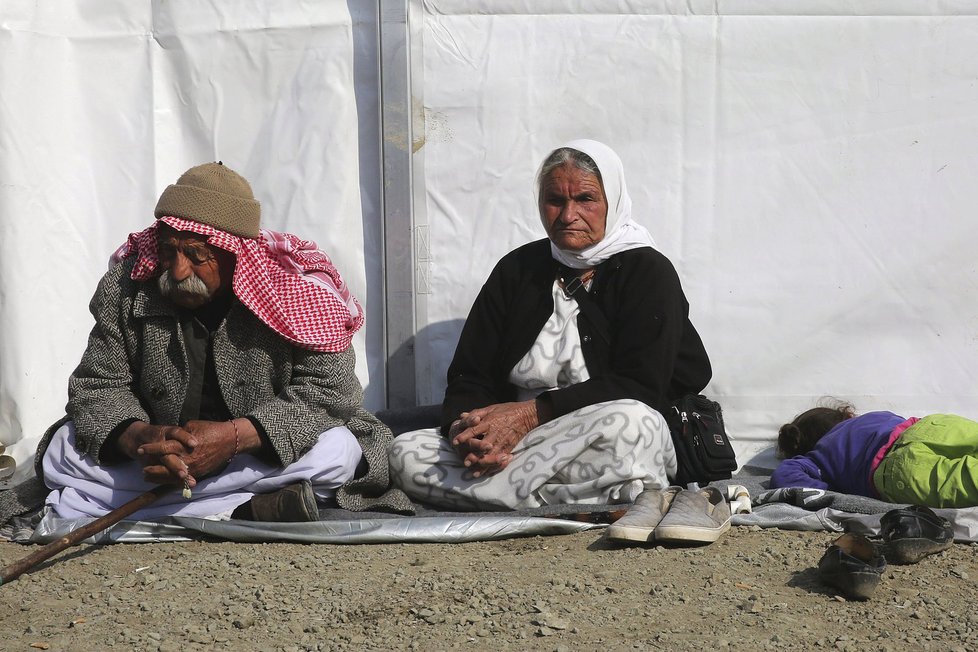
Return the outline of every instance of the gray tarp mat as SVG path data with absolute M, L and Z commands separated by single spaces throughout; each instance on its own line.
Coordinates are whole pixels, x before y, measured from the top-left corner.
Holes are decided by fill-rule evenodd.
M 147 542 L 186 540 L 204 535 L 236 542 L 277 542 L 341 544 L 412 543 L 438 542 L 449 543 L 503 539 L 524 536 L 569 534 L 595 528 L 599 525 L 560 519 L 522 516 L 487 516 L 472 515 L 461 517 L 415 517 L 322 521 L 303 523 L 266 523 L 234 520 L 222 521 L 185 517 L 174 517 L 171 523 L 164 524 L 138 521 L 121 523 L 86 542 L 92 543 Z M 30 536 L 31 542 L 44 543 L 55 540 L 89 521 L 82 519 L 63 519 L 46 514 Z
M 754 506 L 753 513 L 735 516 L 732 520 L 733 524 L 799 530 L 825 530 L 838 532 L 849 531 L 868 536 L 879 535 L 881 515 L 895 508 L 905 506 L 864 497 L 817 489 L 788 488 L 784 489 L 765 490 L 752 494 Z M 934 509 L 935 513 L 951 521 L 956 542 L 978 542 L 978 507 L 954 509 Z
M 185 517 L 174 517 L 165 522 L 123 521 L 84 542 L 89 543 L 141 543 L 198 539 L 204 536 L 239 542 L 274 542 L 352 544 L 389 543 L 455 543 L 504 539 L 518 537 L 568 534 L 604 527 L 598 524 L 552 517 L 515 514 L 475 514 L 399 517 L 382 516 L 333 519 L 307 523 L 266 523 L 236 520 L 224 521 Z M 45 510 L 31 519 L 15 519 L 4 534 L 12 541 L 23 543 L 46 543 L 60 538 L 93 519 L 62 519 Z
M 751 514 L 736 515 L 732 517 L 732 525 L 771 527 L 788 530 L 821 531 L 840 532 L 847 531 L 871 537 L 879 534 L 881 513 L 871 514 L 859 514 L 826 507 L 813 511 L 797 506 L 784 503 L 769 503 L 755 507 Z M 948 519 L 952 525 L 956 542 L 978 542 L 978 508 L 963 508 L 961 509 L 934 509 L 936 513 Z M 890 509 L 897 506 L 890 504 Z
M 747 487 L 752 497 L 753 513 L 732 516 L 732 525 L 753 525 L 765 528 L 772 527 L 789 530 L 824 531 L 838 532 L 849 531 L 868 536 L 879 535 L 880 517 L 885 513 L 895 508 L 905 506 L 865 497 L 817 489 L 791 488 L 766 490 L 770 471 L 766 474 L 740 476 L 735 481 Z M 978 542 L 978 507 L 956 509 L 935 509 L 934 511 L 951 522 L 956 542 Z M 731 480 L 719 484 L 735 482 Z
M 561 515 L 585 512 L 602 512 L 622 506 L 558 506 L 523 512 L 456 513 L 421 510 L 415 517 L 376 513 L 356 514 L 337 509 L 321 510 L 322 521 L 310 523 L 266 523 L 243 521 L 219 521 L 177 516 L 163 523 L 125 521 L 86 541 L 94 543 L 182 541 L 209 537 L 241 542 L 284 542 L 333 544 L 459 542 L 494 540 L 527 536 L 568 534 L 604 527 L 600 524 L 557 518 Z M 880 516 L 898 505 L 868 498 L 814 489 L 764 489 L 769 475 L 748 475 L 713 484 L 721 487 L 731 484 L 745 485 L 753 497 L 753 513 L 732 516 L 732 525 L 795 530 L 840 532 L 848 530 L 869 536 L 878 535 Z M 0 536 L 20 543 L 44 543 L 54 540 L 87 523 L 90 519 L 60 519 L 45 510 L 30 518 L 15 518 L 0 531 Z M 957 542 L 978 542 L 978 507 L 960 509 L 936 509 L 937 513 L 951 521 Z

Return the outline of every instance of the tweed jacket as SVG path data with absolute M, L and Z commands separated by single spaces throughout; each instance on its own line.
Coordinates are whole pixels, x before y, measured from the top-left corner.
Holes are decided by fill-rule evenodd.
M 288 466 L 310 449 L 322 431 L 341 425 L 349 428 L 360 444 L 369 469 L 366 474 L 343 485 L 336 494 L 339 505 L 347 509 L 386 508 L 410 512 L 411 504 L 401 492 L 389 489 L 387 453 L 392 437 L 388 428 L 362 407 L 362 389 L 354 371 L 355 356 L 352 347 L 340 353 L 316 353 L 288 343 L 236 300 L 213 336 L 213 357 L 220 393 L 233 417 L 249 417 L 260 424 L 281 466 Z M 136 419 L 157 424 L 178 424 L 188 386 L 189 364 L 178 316 L 173 306 L 158 293 L 155 283 L 133 281 L 130 276 L 135 259 L 131 257 L 108 271 L 102 278 L 89 307 L 96 321 L 81 361 L 70 378 L 66 418 L 74 421 L 79 450 L 101 463 L 101 448 L 117 425 Z M 64 418 L 46 432 L 35 461 L 39 476 L 43 449 Z

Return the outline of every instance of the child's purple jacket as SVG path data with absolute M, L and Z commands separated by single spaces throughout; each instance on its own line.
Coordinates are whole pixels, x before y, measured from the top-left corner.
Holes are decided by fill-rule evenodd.
M 783 460 L 771 476 L 770 488 L 787 487 L 799 487 L 827 489 L 839 492 L 870 497 L 879 497 L 870 480 L 870 473 L 875 455 L 887 443 L 892 431 L 907 419 L 886 411 L 867 413 L 841 422 L 819 440 L 810 453 Z

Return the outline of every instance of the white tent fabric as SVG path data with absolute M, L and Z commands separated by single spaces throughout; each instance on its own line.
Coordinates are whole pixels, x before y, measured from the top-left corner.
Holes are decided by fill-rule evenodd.
M 905 414 L 947 411 L 978 418 L 978 269 L 975 262 L 978 147 L 978 5 L 967 1 L 886 0 L 409 0 L 419 58 L 413 62 L 415 197 L 417 243 L 417 338 L 419 403 L 440 402 L 447 367 L 465 314 L 493 263 L 513 247 L 543 235 L 534 207 L 532 174 L 550 148 L 573 137 L 592 137 L 615 147 L 624 163 L 637 217 L 677 266 L 716 372 L 708 392 L 720 400 L 743 461 L 770 444 L 776 426 L 826 393 L 852 399 L 860 409 L 891 409 Z M 61 415 L 67 377 L 79 358 L 92 322 L 85 308 L 108 255 L 128 232 L 148 225 L 158 193 L 192 164 L 219 158 L 251 179 L 268 226 L 314 239 L 330 253 L 368 312 L 368 326 L 355 341 L 368 407 L 384 406 L 383 303 L 377 4 L 355 0 L 201 3 L 194 0 L 8 0 L 0 8 L 0 438 L 23 464 L 45 426 Z
M 978 419 L 978 221 L 973 217 L 978 191 L 978 4 L 958 2 L 786 1 L 690 2 L 425 0 L 423 34 L 424 171 L 427 226 L 430 233 L 428 323 L 417 343 L 437 365 L 426 392 L 436 401 L 464 314 L 493 265 L 506 251 L 544 234 L 535 210 L 532 174 L 548 151 L 571 138 L 593 138 L 610 144 L 623 158 L 636 220 L 648 228 L 678 269 L 716 373 L 707 391 L 721 401 L 742 462 L 772 443 L 778 426 L 826 394 L 851 399 L 860 410 L 889 409 L 902 413 L 954 412 Z

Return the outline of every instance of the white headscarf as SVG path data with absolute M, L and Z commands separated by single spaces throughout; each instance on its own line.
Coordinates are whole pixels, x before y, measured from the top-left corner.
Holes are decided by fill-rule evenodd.
M 569 251 L 560 249 L 551 241 L 552 256 L 567 267 L 581 269 L 595 266 L 620 252 L 645 246 L 654 247 L 655 243 L 649 231 L 631 219 L 632 202 L 626 188 L 622 162 L 616 153 L 606 145 L 593 140 L 580 139 L 568 142 L 560 147 L 575 149 L 591 157 L 599 169 L 608 208 L 604 236 L 602 240 L 580 251 Z M 541 180 L 538 173 L 537 188 L 537 202 L 539 198 Z

